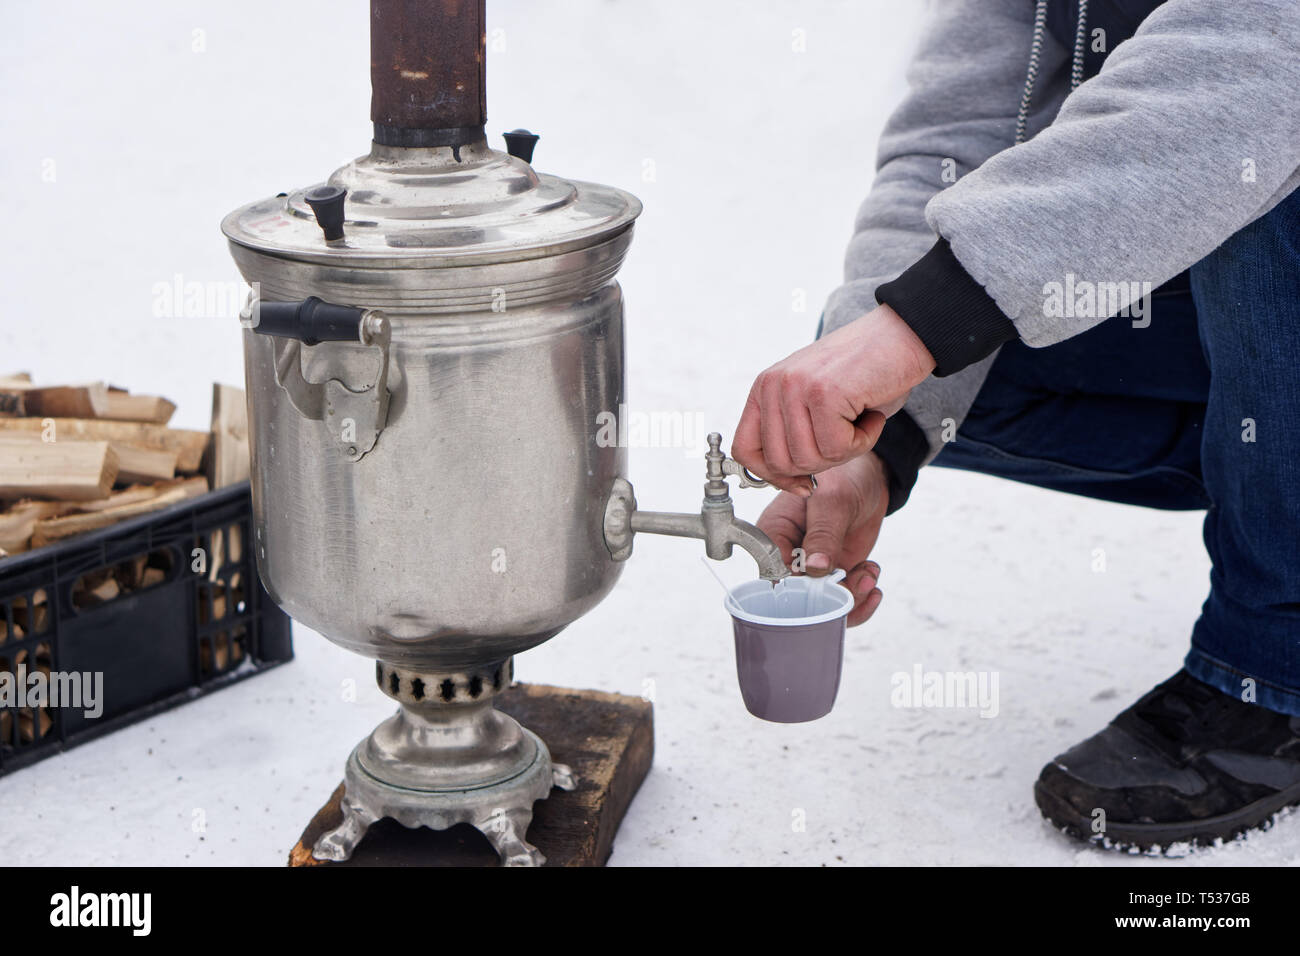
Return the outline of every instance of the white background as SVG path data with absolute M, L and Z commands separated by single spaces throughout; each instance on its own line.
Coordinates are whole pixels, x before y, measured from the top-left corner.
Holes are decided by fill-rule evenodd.
M 1155 862 L 1081 848 L 1043 825 L 1030 792 L 1040 767 L 1178 668 L 1208 580 L 1197 514 L 1165 514 L 1077 499 L 936 469 L 923 475 L 909 507 L 888 521 L 877 551 L 886 599 L 873 621 L 850 632 L 839 702 L 831 716 L 809 725 L 768 725 L 747 715 L 735 684 L 729 623 L 695 542 L 641 536 L 616 592 L 593 613 L 515 663 L 521 679 L 642 694 L 654 682 L 656 763 L 620 830 L 613 864 L 1122 864 Z M 489 133 L 526 125 L 542 135 L 534 162 L 541 171 L 624 186 L 646 203 L 622 281 L 628 302 L 629 390 L 634 410 L 689 413 L 729 436 L 753 375 L 811 338 L 822 302 L 837 283 L 854 211 L 871 182 L 875 137 L 903 89 L 902 72 L 926 4 L 915 2 L 493 0 L 489 5 Z M 138 0 L 114 2 L 9 3 L 0 37 L 0 180 L 5 186 L 0 258 L 6 300 L 0 330 L 0 373 L 23 369 L 48 382 L 104 379 L 177 401 L 176 425 L 206 428 L 211 381 L 243 383 L 235 317 L 155 316 L 158 283 L 235 281 L 218 222 L 234 206 L 315 181 L 368 147 L 368 21 L 362 0 Z M 373 687 L 373 665 L 297 627 L 295 663 L 0 780 L 0 863 L 281 864 L 304 825 L 338 781 L 346 753 L 393 705 Z M 998 672 L 1001 712 L 988 720 L 971 710 L 907 710 L 890 706 L 891 674 L 923 668 Z M 681 449 L 633 449 L 630 473 L 645 508 L 693 511 L 700 500 L 702 459 Z M 1173 864 L 1300 863 L 1300 825 L 1292 815 L 1272 832 Z M 756 518 L 767 492 L 738 492 L 739 511 Z M 740 555 L 720 570 L 736 582 L 754 573 Z M 347 678 L 361 688 L 355 704 L 341 699 Z M 1105 549 L 1107 570 L 1092 571 L 1096 548 Z M 806 52 L 793 51 L 794 30 L 805 30 Z

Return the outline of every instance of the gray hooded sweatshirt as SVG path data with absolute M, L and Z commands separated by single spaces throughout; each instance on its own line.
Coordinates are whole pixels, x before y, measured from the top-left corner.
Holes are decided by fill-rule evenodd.
M 1086 0 L 940 0 L 909 70 L 909 93 L 890 119 L 879 143 L 878 174 L 859 212 L 846 259 L 846 282 L 829 297 L 822 330 L 832 331 L 886 301 L 917 333 L 937 360 L 936 373 L 912 392 L 902 411 L 891 418 L 876 449 L 892 470 L 890 511 L 903 505 L 920 467 L 935 457 L 966 415 L 1002 343 L 1017 338 L 1036 348 L 1078 335 L 1178 275 L 1300 186 L 1300 0 L 1092 0 L 1092 22 Z M 1105 35 L 1106 2 L 1112 15 L 1140 8 L 1132 36 Z M 1089 287 L 1097 289 L 1096 307 L 1075 309 L 1056 292 Z M 1062 6 L 1076 20 L 1073 32 L 1050 29 Z

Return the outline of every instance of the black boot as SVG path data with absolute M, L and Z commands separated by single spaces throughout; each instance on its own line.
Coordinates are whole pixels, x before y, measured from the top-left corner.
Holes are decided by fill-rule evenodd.
M 1209 844 L 1269 823 L 1278 810 L 1300 802 L 1300 719 L 1265 709 L 1214 689 L 1182 670 L 1119 715 L 1105 730 L 1070 749 L 1044 768 L 1034 788 L 1036 803 L 1047 819 L 1073 836 L 1118 848 L 1165 849 L 1174 843 Z

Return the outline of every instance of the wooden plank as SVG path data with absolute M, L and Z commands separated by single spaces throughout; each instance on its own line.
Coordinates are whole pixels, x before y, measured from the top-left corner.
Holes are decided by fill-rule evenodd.
M 171 418 L 176 409 L 175 403 L 159 396 L 129 394 L 126 390 L 111 387 L 107 390 L 105 410 L 98 417 L 103 419 L 142 422 L 164 426 Z
M 156 484 L 136 484 L 124 489 L 112 492 L 107 498 L 97 501 L 73 502 L 65 503 L 69 506 L 62 513 L 76 512 L 81 513 L 97 512 L 145 501 L 151 501 L 167 490 L 171 483 L 165 482 Z
M 0 395 L 21 395 L 27 416 L 48 417 L 101 418 L 108 407 L 108 388 L 102 383 L 60 386 L 32 386 L 28 384 L 12 383 L 0 388 Z
M 552 790 L 548 798 L 536 803 L 527 839 L 547 856 L 547 866 L 602 866 L 611 855 L 616 832 L 653 760 L 653 707 L 640 698 L 589 690 L 574 690 L 543 685 L 514 684 L 497 698 L 497 706 L 543 737 L 555 761 L 571 766 L 579 784 L 574 791 Z M 289 857 L 289 866 L 497 866 L 499 859 L 484 836 L 464 823 L 447 831 L 409 830 L 389 818 L 373 824 L 349 861 L 339 864 L 315 860 L 309 851 L 321 835 L 341 823 L 339 803 L 343 789 L 341 784 L 307 827 Z
M 117 481 L 123 483 L 165 481 L 175 477 L 178 454 L 174 451 L 146 448 L 123 442 L 109 442 L 119 458 L 119 469 Z
M 214 382 L 211 419 L 212 447 L 208 476 L 213 490 L 249 479 L 250 473 L 250 458 L 246 401 L 243 389 Z
M 146 448 L 177 452 L 176 470 L 182 473 L 194 473 L 200 470 L 202 459 L 210 441 L 210 432 L 174 429 L 146 423 L 111 421 L 88 419 L 53 417 L 51 426 L 43 418 L 29 418 L 0 420 L 0 439 L 24 432 L 41 434 L 49 427 L 55 441 L 66 439 L 123 442 Z
M 199 476 L 157 486 L 159 493 L 148 499 L 99 510 L 51 518 L 39 521 L 32 534 L 31 547 L 35 548 L 79 534 L 113 524 L 124 519 L 151 512 L 204 493 L 208 490 L 206 478 Z
M 63 514 L 72 508 L 72 503 L 30 500 L 18 501 L 0 515 L 0 549 L 10 554 L 15 554 L 28 550 L 35 526 L 40 520 Z
M 22 439 L 2 438 L 0 442 L 0 498 L 17 498 L 36 497 L 66 500 L 89 500 L 106 498 L 116 478 L 119 466 L 117 455 L 108 442 L 44 442 Z
M 175 477 L 178 452 L 164 449 L 154 449 L 125 442 L 109 440 L 109 444 L 118 456 L 119 466 L 116 482 L 120 484 L 141 482 L 148 483 L 170 480 Z M 43 442 L 45 431 L 23 430 L 5 434 L 9 440 L 20 441 Z M 65 436 L 58 443 L 78 442 Z

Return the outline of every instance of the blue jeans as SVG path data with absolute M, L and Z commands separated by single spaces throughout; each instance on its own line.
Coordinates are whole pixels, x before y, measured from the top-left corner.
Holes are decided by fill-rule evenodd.
M 1114 317 L 1067 341 L 1036 350 L 1015 341 L 1003 347 L 955 439 L 933 460 L 935 465 L 975 471 L 1093 498 L 1167 509 L 1207 509 L 1203 536 L 1212 564 L 1209 593 L 1196 624 L 1185 666 L 1194 677 L 1237 697 L 1252 688 L 1257 703 L 1272 710 L 1300 716 L 1300 195 L 1298 191 L 1261 219 L 1241 230 L 1184 274 L 1189 281 L 1171 283 L 1153 293 L 1148 328 L 1135 328 L 1131 318 Z

